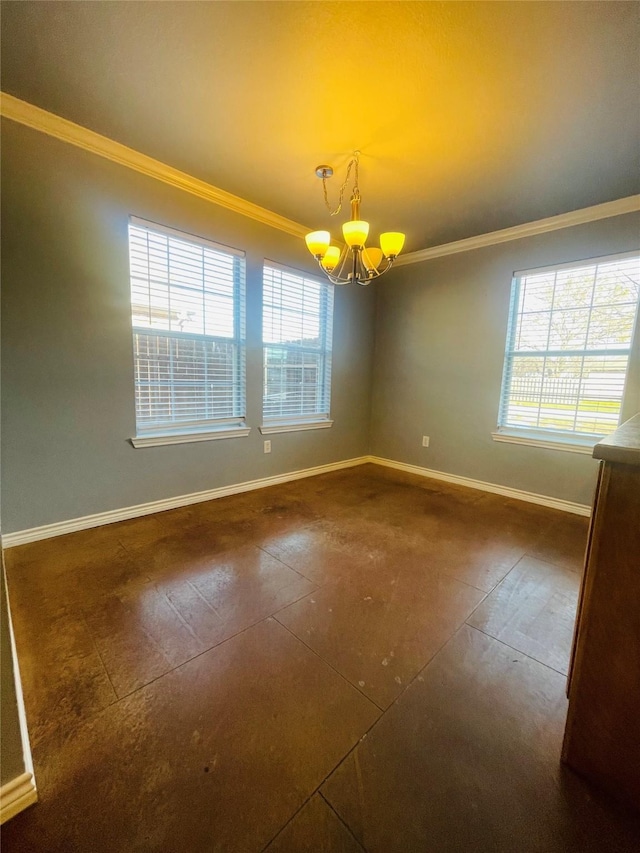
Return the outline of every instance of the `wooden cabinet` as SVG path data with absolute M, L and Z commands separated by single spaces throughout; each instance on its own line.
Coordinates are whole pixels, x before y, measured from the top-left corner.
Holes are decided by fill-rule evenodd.
M 612 435 L 595 446 L 593 455 L 601 461 L 587 548 L 585 569 L 578 611 L 568 685 L 569 707 L 563 749 L 563 760 L 573 769 L 628 804 L 640 810 L 640 415 L 636 415 Z

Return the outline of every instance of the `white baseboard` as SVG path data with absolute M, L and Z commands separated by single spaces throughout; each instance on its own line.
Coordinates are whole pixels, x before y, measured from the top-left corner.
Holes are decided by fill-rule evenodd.
M 591 512 L 590 506 L 490 483 L 417 466 L 370 455 L 367 461 L 375 464 L 442 481 L 478 490 L 489 492 L 510 498 L 540 505 L 583 516 L 590 516 Z
M 589 506 L 434 470 L 375 456 L 363 456 L 351 459 L 209 490 L 169 498 L 10 533 L 2 535 L 2 547 L 7 548 L 86 529 L 231 495 L 364 464 L 371 463 L 455 484 L 588 517 L 591 511 Z
M 34 779 L 31 773 L 26 772 L 6 783 L 0 788 L 0 824 L 2 824 L 23 810 L 37 801 L 37 792 Z
M 205 501 L 253 490 L 360 465 L 370 461 L 369 457 L 365 456 L 300 470 L 232 485 L 174 497 L 81 517 L 51 524 L 9 533 L 2 535 L 2 548 L 8 548 L 91 528 Z

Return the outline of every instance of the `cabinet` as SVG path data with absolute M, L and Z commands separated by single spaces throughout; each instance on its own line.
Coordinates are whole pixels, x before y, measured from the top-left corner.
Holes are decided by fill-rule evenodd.
M 595 446 L 593 456 L 601 460 L 587 547 L 568 683 L 569 707 L 563 747 L 563 761 L 573 769 L 624 802 L 640 810 L 640 413 Z

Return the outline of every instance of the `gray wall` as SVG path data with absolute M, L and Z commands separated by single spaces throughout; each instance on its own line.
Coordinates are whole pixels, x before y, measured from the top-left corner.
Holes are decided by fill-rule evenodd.
M 331 429 L 271 436 L 272 454 L 264 455 L 258 426 L 261 420 L 261 272 L 264 258 L 315 272 L 304 242 L 14 123 L 3 120 L 2 180 L 3 364 L 3 529 L 5 533 L 91 514 L 356 457 L 368 452 L 375 296 L 371 288 L 337 288 L 335 302 Z M 128 441 L 135 429 L 128 267 L 127 226 L 129 213 L 247 251 L 248 423 L 253 429 L 250 437 L 134 450 Z
M 597 464 L 586 455 L 494 442 L 490 433 L 496 427 L 512 276 L 514 271 L 636 249 L 640 243 L 640 214 L 634 213 L 398 268 L 377 284 L 377 314 L 372 407 L 371 452 L 375 455 L 496 484 L 586 504 L 591 502 Z M 640 410 L 640 335 L 636 332 L 632 371 L 628 380 L 624 418 Z M 421 435 L 430 435 L 430 448 L 421 448 Z
M 512 271 L 633 249 L 639 244 L 640 214 L 631 214 L 399 268 L 371 288 L 336 288 L 331 429 L 272 436 L 272 455 L 262 454 L 261 417 L 261 267 L 264 258 L 314 271 L 302 241 L 8 121 L 4 121 L 2 158 L 3 370 L 3 528 L 5 533 L 359 456 L 368 453 L 434 469 L 577 502 L 590 503 L 596 465 L 588 456 L 492 442 L 490 434 L 496 423 Z M 131 213 L 247 251 L 248 424 L 254 428 L 249 438 L 133 450 L 128 440 L 135 432 L 126 221 Z M 635 371 L 630 379 L 625 416 L 640 409 L 640 341 L 636 336 Z M 423 433 L 431 436 L 430 449 L 420 447 Z

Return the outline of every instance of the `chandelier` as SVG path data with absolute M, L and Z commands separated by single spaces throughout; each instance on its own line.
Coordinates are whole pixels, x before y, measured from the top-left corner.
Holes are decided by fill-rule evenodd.
M 369 223 L 360 219 L 359 162 L 360 151 L 355 151 L 348 165 L 345 180 L 340 189 L 337 209 L 332 210 L 328 200 L 327 181 L 333 174 L 333 167 L 325 165 L 316 167 L 316 175 L 322 179 L 325 204 L 333 217 L 341 211 L 344 195 L 352 170 L 354 174 L 354 181 L 351 199 L 351 219 L 343 224 L 342 229 L 345 245 L 342 249 L 332 244 L 329 231 L 320 230 L 309 233 L 305 238 L 308 249 L 317 261 L 325 274 L 334 285 L 355 284 L 366 285 L 389 270 L 404 245 L 405 235 L 399 232 L 385 232 L 380 235 L 380 247 L 365 247 L 369 231 Z

